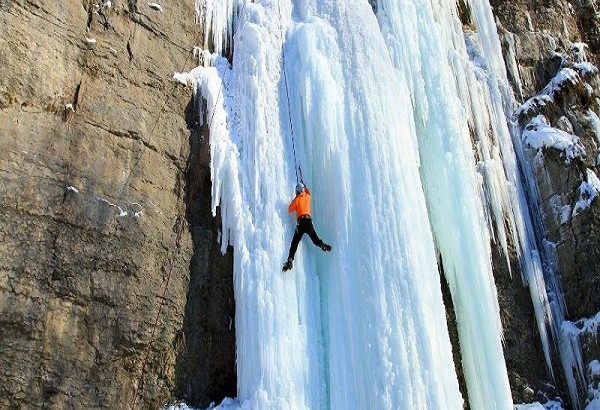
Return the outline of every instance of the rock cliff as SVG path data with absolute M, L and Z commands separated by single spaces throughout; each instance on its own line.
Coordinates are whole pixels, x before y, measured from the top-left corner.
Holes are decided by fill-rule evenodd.
M 190 91 L 172 81 L 173 73 L 196 66 L 191 49 L 199 42 L 193 1 L 171 1 L 153 9 L 146 2 L 93 0 L 71 2 L 15 0 L 1 0 L 0 5 L 0 131 L 0 327 L 0 408 L 127 408 L 136 399 L 139 408 L 156 408 L 175 394 L 202 405 L 235 393 L 233 307 L 230 255 L 222 256 L 217 242 L 218 220 L 210 215 L 210 179 L 206 154 L 207 140 L 195 124 L 195 111 Z
M 592 348 L 589 341 L 598 338 L 596 329 L 585 325 L 587 318 L 594 317 L 600 309 L 600 260 L 598 253 L 600 242 L 598 227 L 600 207 L 594 197 L 597 187 L 593 186 L 598 172 L 600 92 L 597 67 L 600 60 L 596 4 L 585 0 L 570 2 L 559 0 L 532 3 L 515 0 L 492 0 L 508 73 L 517 100 L 523 104 L 515 112 L 515 120 L 519 125 L 526 163 L 523 172 L 528 175 L 531 182 L 528 187 L 531 198 L 538 197 L 530 208 L 538 226 L 538 246 L 549 262 L 549 268 L 555 272 L 563 291 L 568 321 L 575 322 L 583 342 L 584 366 L 600 357 L 596 347 Z M 508 295 L 517 290 L 517 283 L 499 285 L 506 333 L 506 354 L 514 397 L 517 402 L 530 401 L 534 395 L 541 401 L 560 395 L 566 409 L 571 406 L 558 357 L 554 358 L 555 380 L 543 368 L 538 348 L 534 347 L 536 332 L 518 324 L 516 318 L 524 318 L 530 308 L 523 298 L 519 301 Z M 565 137 L 564 144 L 535 141 L 529 138 L 529 131 L 543 131 L 554 138 Z M 593 380 L 588 376 L 580 385 L 580 404 L 584 406 L 590 398 L 585 385 L 593 386 Z M 501 282 L 502 274 L 499 269 L 496 279 Z M 568 333 L 569 326 L 563 326 L 562 332 Z M 553 303 L 562 303 L 556 297 Z

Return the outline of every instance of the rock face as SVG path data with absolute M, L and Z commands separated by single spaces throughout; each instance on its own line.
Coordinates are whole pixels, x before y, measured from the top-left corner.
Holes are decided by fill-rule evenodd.
M 523 145 L 531 179 L 529 191 L 533 196 L 537 193 L 539 200 L 531 207 L 539 228 L 539 246 L 552 263 L 552 268 L 556 271 L 564 292 L 568 320 L 573 321 L 596 315 L 600 309 L 600 260 L 599 256 L 600 234 L 599 229 L 600 207 L 592 192 L 598 169 L 600 90 L 597 70 L 584 62 L 599 63 L 600 41 L 595 3 L 584 0 L 572 2 L 557 0 L 535 4 L 518 0 L 492 0 L 492 4 L 497 20 L 509 77 L 518 100 L 524 104 L 515 114 L 522 131 Z M 515 284 L 503 284 L 499 288 L 506 332 L 506 355 L 515 402 L 531 401 L 533 390 L 549 398 L 560 394 L 567 408 L 570 404 L 559 363 L 556 358 L 554 366 L 557 379 L 553 381 L 549 374 L 534 374 L 530 369 L 541 364 L 527 366 L 527 361 L 539 362 L 539 355 L 528 356 L 535 351 L 535 331 L 519 325 L 514 318 L 523 317 L 523 311 L 531 310 L 526 303 L 519 303 L 508 296 Z M 527 131 L 541 130 L 570 139 L 568 144 L 551 146 L 539 146 L 527 138 Z M 585 342 L 584 351 L 586 364 L 598 358 L 598 351 Z M 543 389 L 544 379 L 558 388 L 555 392 Z M 584 385 L 580 402 L 584 405 L 587 398 Z M 518 348 L 511 351 L 512 340 L 519 341 Z M 532 388 L 523 390 L 519 385 Z
M 138 408 L 156 408 L 174 396 L 187 397 L 191 403 L 204 404 L 235 394 L 233 303 L 230 254 L 222 257 L 217 241 L 218 221 L 210 215 L 210 179 L 205 152 L 208 140 L 194 126 L 195 113 L 190 90 L 172 82 L 173 72 L 188 70 L 196 65 L 192 53 L 198 34 L 192 1 L 171 1 L 157 10 L 135 0 L 124 1 L 86 0 L 81 2 L 0 0 L 0 133 L 0 330 L 0 408 L 130 408 L 136 394 Z

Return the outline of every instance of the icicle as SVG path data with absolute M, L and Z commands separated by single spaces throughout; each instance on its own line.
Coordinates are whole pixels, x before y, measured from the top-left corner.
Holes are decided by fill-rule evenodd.
M 235 33 L 233 32 L 234 26 L 234 12 L 243 2 L 249 0 L 196 0 L 195 9 L 196 7 L 196 20 L 204 29 L 204 48 L 209 48 L 212 44 L 214 47 L 214 52 L 220 55 L 230 44 Z
M 486 111 L 492 98 L 488 94 L 486 81 L 480 83 L 469 63 L 460 22 L 452 13 L 456 9 L 453 2 L 418 2 L 414 5 L 407 2 L 379 1 L 378 17 L 397 68 L 405 72 L 410 80 L 419 145 L 422 179 L 425 189 L 432 228 L 441 257 L 444 271 L 449 284 L 457 317 L 463 363 L 471 407 L 475 409 L 512 407 L 512 401 L 502 349 L 502 331 L 491 264 L 490 240 L 494 234 L 509 258 L 503 211 L 508 208 L 502 164 L 499 155 L 488 135 L 497 132 L 495 118 Z M 471 137 L 477 140 L 480 176 L 477 172 Z M 491 62 L 484 60 L 477 60 L 482 68 Z M 486 215 L 494 220 L 495 224 L 486 221 Z M 492 225 L 498 226 L 496 231 L 488 230 Z
M 533 222 L 540 219 L 540 211 L 537 205 L 538 194 L 530 163 L 521 144 L 521 131 L 512 119 L 512 114 L 515 101 L 506 77 L 506 71 L 492 14 L 487 0 L 471 0 L 470 4 L 479 35 L 485 60 L 490 63 L 487 73 L 490 77 L 489 88 L 494 94 L 494 117 L 500 119 L 497 140 L 500 148 L 506 174 L 513 191 L 510 202 L 511 214 L 517 229 L 512 233 L 517 240 L 520 262 L 524 281 L 529 288 L 532 299 L 547 366 L 552 375 L 551 346 L 547 328 L 551 329 L 554 342 L 558 341 L 559 333 L 556 325 L 561 323 L 564 316 L 564 305 L 561 288 L 551 262 L 551 250 L 546 242 L 540 252 L 538 248 L 538 238 L 542 237 Z M 522 182 L 517 159 L 523 170 L 523 184 Z M 517 74 L 513 69 L 513 76 Z
M 566 380 L 568 386 L 573 408 L 577 410 L 580 408 L 578 397 L 578 386 L 586 386 L 585 370 L 582 353 L 582 348 L 580 338 L 580 330 L 576 327 L 574 323 L 567 321 L 563 321 L 561 328 L 559 347 L 560 358 L 565 370 Z

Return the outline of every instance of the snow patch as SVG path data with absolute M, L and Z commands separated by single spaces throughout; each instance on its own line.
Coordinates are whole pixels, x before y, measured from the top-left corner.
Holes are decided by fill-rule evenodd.
M 176 81 L 184 85 L 192 87 L 196 90 L 199 79 L 206 78 L 210 76 L 210 71 L 215 71 L 215 67 L 202 67 L 200 66 L 193 69 L 188 72 L 181 72 L 183 73 L 175 72 L 172 78 Z
M 162 6 L 157 3 L 153 3 L 155 2 L 151 3 L 147 3 L 148 7 L 149 7 L 154 10 L 159 11 L 160 11 L 162 14 L 163 10 Z
M 111 203 L 110 201 L 104 198 L 98 197 L 96 197 L 96 199 L 109 205 L 112 207 L 116 207 L 118 209 L 119 213 L 117 216 L 118 217 L 124 217 L 128 215 L 128 212 L 123 209 L 123 208 L 116 204 Z
M 564 410 L 563 404 L 557 401 L 550 400 L 543 404 L 537 402 L 526 404 L 518 404 L 514 406 L 514 410 Z
M 595 397 L 593 400 L 586 405 L 585 410 L 600 410 L 600 397 Z M 597 389 L 596 392 L 598 391 Z
M 548 104 L 553 104 L 555 100 L 556 95 L 562 92 L 563 89 L 575 85 L 582 85 L 583 83 L 581 76 L 577 71 L 569 67 L 565 67 L 560 70 L 539 94 L 531 98 L 519 106 L 515 112 L 515 115 L 519 118 L 539 111 L 543 107 Z M 591 68 L 585 65 L 579 66 L 579 69 L 583 70 L 582 74 Z
M 514 410 L 546 410 L 544 406 L 538 402 L 533 402 L 535 403 L 525 404 L 518 404 L 514 406 Z
M 573 67 L 585 78 L 598 74 L 598 69 L 596 66 L 589 62 L 579 62 L 581 63 L 577 63 L 573 64 Z
M 579 188 L 579 198 L 573 209 L 572 216 L 574 217 L 581 212 L 589 208 L 600 191 L 600 181 L 594 171 L 588 168 L 586 171 L 586 180 L 582 181 L 582 182 Z
M 252 410 L 252 409 L 247 402 L 240 403 L 240 401 L 236 399 L 229 398 L 225 398 L 220 405 L 216 405 L 213 401 L 206 410 L 231 410 L 235 409 L 240 410 Z M 177 403 L 179 404 L 172 405 L 164 410 L 198 410 L 197 408 L 191 407 L 184 403 Z
M 74 187 L 69 185 L 67 188 L 68 191 L 71 191 L 75 193 L 79 193 L 79 190 L 78 189 Z
M 568 222 L 570 218 L 572 210 L 571 212 L 571 208 L 572 209 L 570 205 L 565 205 L 561 207 L 561 209 L 560 216 L 561 214 L 560 221 L 560 225 L 562 225 Z
M 98 41 L 94 38 L 89 38 L 85 37 L 87 38 L 85 39 L 88 44 L 94 44 Z
M 543 89 L 542 93 L 550 96 L 554 101 L 554 97 L 564 88 L 573 85 L 579 84 L 581 81 L 581 77 L 576 71 L 571 68 L 566 67 L 561 69 L 545 88 Z
M 575 42 L 577 43 L 572 43 L 570 49 L 570 53 L 574 61 L 579 62 L 584 62 L 587 60 L 586 51 L 585 51 L 588 47 L 589 46 L 585 43 L 581 42 Z
M 600 312 L 598 312 L 594 317 L 590 318 L 586 318 L 582 319 L 577 322 L 578 325 L 581 326 L 581 331 L 585 333 L 594 333 L 598 332 L 600 324 Z
M 566 164 L 570 164 L 575 159 L 585 156 L 585 152 L 584 148 L 579 142 L 579 138 L 563 131 L 548 125 L 546 118 L 542 115 L 538 115 L 530 120 L 522 134 L 522 139 L 524 143 L 533 148 L 539 150 L 543 148 L 553 148 L 563 152 Z
M 559 225 L 563 225 L 569 221 L 571 217 L 572 211 L 571 205 L 567 204 L 563 204 L 563 197 L 558 195 L 554 195 L 549 198 L 549 203 L 553 212 L 554 217 L 556 221 L 558 221 Z
M 592 379 L 599 378 L 600 378 L 600 361 L 598 360 L 594 360 L 589 363 L 588 367 L 590 375 Z
M 542 95 L 535 96 L 531 98 L 524 103 L 519 106 L 515 112 L 516 117 L 521 117 L 527 115 L 531 112 L 537 112 L 540 108 L 553 103 L 553 99 L 550 95 L 544 94 L 540 94 Z
M 163 213 L 160 209 L 160 208 L 155 205 L 151 200 L 150 203 L 154 208 L 154 212 L 157 214 L 162 215 Z

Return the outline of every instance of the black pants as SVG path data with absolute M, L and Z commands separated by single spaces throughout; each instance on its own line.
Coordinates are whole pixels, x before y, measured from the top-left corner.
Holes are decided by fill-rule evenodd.
M 288 259 L 292 259 L 293 260 L 299 243 L 304 233 L 308 234 L 314 244 L 320 247 L 325 243 L 321 240 L 318 236 L 314 229 L 313 224 L 311 218 L 302 218 L 298 220 L 295 232 L 290 246 Z

